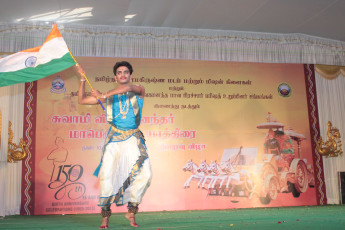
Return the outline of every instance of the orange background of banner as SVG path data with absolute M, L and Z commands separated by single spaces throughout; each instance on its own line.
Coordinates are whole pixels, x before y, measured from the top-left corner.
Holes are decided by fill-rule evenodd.
M 290 128 L 306 137 L 301 146 L 302 157 L 312 164 L 312 155 L 303 64 L 274 64 L 150 59 L 126 59 L 134 66 L 133 83 L 145 86 L 146 92 L 143 115 L 147 122 L 142 122 L 141 129 L 145 135 L 153 173 L 152 183 L 146 194 L 140 207 L 141 211 L 212 209 L 317 205 L 315 188 L 309 188 L 296 199 L 289 193 L 281 193 L 267 205 L 262 204 L 257 197 L 210 196 L 207 189 L 198 188 L 196 183 L 192 181 L 189 188 L 184 187 L 185 182 L 192 174 L 182 170 L 189 159 L 198 164 L 204 159 L 208 164 L 212 161 L 221 161 L 224 150 L 231 148 L 257 148 L 257 162 L 261 162 L 264 152 L 264 143 L 267 133 L 267 129 L 258 129 L 257 125 L 265 122 L 269 112 L 273 118 L 284 124 L 286 129 Z M 101 133 L 108 130 L 108 124 L 96 124 L 94 119 L 104 113 L 100 105 L 91 106 L 78 104 L 76 94 L 80 84 L 79 77 L 72 67 L 57 74 L 38 81 L 36 155 L 35 214 L 98 213 L 97 200 L 99 188 L 98 179 L 92 175 L 100 160 L 104 138 L 71 138 L 71 131 L 92 130 Z M 101 58 L 81 57 L 77 58 L 94 88 L 104 92 L 115 87 L 114 82 L 106 82 L 113 78 L 112 68 L 115 62 L 123 59 L 116 58 Z M 285 98 L 278 93 L 278 86 L 285 82 L 291 89 L 291 95 Z M 155 137 L 153 133 L 173 133 L 177 130 L 182 131 L 180 137 Z M 168 124 L 149 124 L 156 118 L 170 118 Z M 252 94 L 272 96 L 272 99 L 249 99 Z M 247 99 L 229 99 L 229 95 L 247 95 Z M 187 94 L 202 94 L 204 98 L 185 98 Z M 203 150 L 187 149 L 192 143 L 200 146 Z M 243 81 L 248 84 L 227 84 L 226 81 Z M 62 117 L 74 119 L 79 122 L 62 122 Z M 125 212 L 127 207 L 119 207 L 112 212 Z M 157 108 L 157 105 L 164 105 L 171 108 Z M 80 119 L 86 119 L 87 123 L 80 123 Z M 190 138 L 194 130 L 196 138 Z M 172 149 L 180 147 L 186 150 Z M 182 137 L 188 133 L 189 137 Z M 56 87 L 52 89 L 53 82 Z M 205 98 L 211 94 L 211 98 Z

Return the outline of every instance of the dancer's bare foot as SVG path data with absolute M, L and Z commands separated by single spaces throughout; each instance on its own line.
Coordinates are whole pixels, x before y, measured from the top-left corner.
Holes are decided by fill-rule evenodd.
M 135 214 L 127 213 L 126 212 L 125 217 L 130 221 L 130 225 L 133 227 L 139 227 L 139 226 L 135 221 Z
M 102 222 L 100 227 L 98 228 L 101 229 L 108 229 L 109 217 L 102 217 Z

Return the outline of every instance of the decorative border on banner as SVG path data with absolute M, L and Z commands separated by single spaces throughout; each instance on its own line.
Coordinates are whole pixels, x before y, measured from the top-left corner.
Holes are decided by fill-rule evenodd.
M 305 77 L 307 98 L 309 119 L 310 131 L 311 136 L 312 140 L 311 141 L 313 153 L 312 153 L 315 172 L 314 174 L 315 178 L 315 183 L 316 193 L 318 205 L 322 205 L 327 204 L 326 189 L 324 179 L 323 162 L 322 158 L 318 152 L 316 148 L 316 143 L 320 136 L 319 122 L 317 101 L 316 92 L 314 65 L 312 64 L 304 64 L 304 71 Z
M 37 81 L 33 82 L 25 83 L 24 114 L 24 125 L 23 138 L 27 145 L 28 155 L 26 159 L 22 163 L 22 179 L 21 206 L 20 215 L 34 215 L 34 211 L 35 197 L 34 195 L 35 191 L 35 182 L 34 184 L 35 176 L 35 156 L 36 128 L 36 119 L 37 97 Z

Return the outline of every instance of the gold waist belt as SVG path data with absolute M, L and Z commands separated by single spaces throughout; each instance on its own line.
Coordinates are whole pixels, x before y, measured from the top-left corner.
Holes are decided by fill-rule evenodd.
M 133 134 L 139 131 L 139 128 L 128 130 L 121 130 L 117 128 L 112 124 L 111 124 L 112 126 L 112 130 L 116 132 L 117 133 L 119 133 L 123 135 L 128 136 Z

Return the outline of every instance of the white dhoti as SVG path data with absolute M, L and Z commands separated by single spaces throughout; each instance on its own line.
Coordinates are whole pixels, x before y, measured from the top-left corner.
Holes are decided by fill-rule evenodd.
M 146 147 L 142 140 L 134 135 L 133 135 L 126 140 L 108 143 L 105 147 L 102 159 L 101 167 L 99 172 L 100 182 L 100 193 L 99 206 L 109 205 L 113 203 L 117 205 L 123 205 L 129 202 L 138 204 L 141 203 L 143 197 L 150 184 L 152 175 L 150 162 L 146 151 Z

